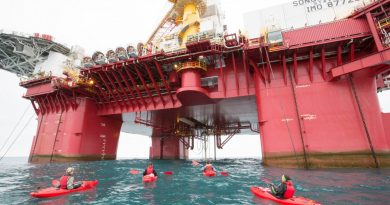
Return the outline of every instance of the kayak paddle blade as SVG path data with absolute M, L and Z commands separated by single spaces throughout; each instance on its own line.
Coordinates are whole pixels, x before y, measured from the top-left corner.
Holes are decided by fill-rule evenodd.
M 58 180 L 52 180 L 52 186 L 55 187 L 59 187 L 60 183 Z
M 137 170 L 130 170 L 129 173 L 134 174 L 132 175 L 139 174 L 139 171 Z
M 228 176 L 229 175 L 228 172 L 222 171 L 224 172 L 220 172 L 221 175 L 224 176 Z
M 194 160 L 192 160 L 192 164 L 195 166 L 198 166 L 200 164 Z
M 260 179 L 265 183 L 268 184 L 272 184 L 272 182 L 265 178 Z
M 173 172 L 171 171 L 167 171 L 165 172 L 164 173 L 164 174 L 169 175 L 173 175 Z

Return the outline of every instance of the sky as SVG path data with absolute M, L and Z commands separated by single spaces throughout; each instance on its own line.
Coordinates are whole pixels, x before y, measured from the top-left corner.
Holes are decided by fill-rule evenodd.
M 87 55 L 91 55 L 94 51 L 98 50 L 104 52 L 110 49 L 114 49 L 119 46 L 127 46 L 129 43 L 136 44 L 141 41 L 145 42 L 160 22 L 163 17 L 170 8 L 170 3 L 166 0 L 85 0 L 81 1 L 77 0 L 2 0 L 2 10 L 0 13 L 0 29 L 17 31 L 30 34 L 37 33 L 49 34 L 54 36 L 55 40 L 68 46 L 79 45 L 85 49 Z M 239 1 L 229 0 L 221 0 L 222 6 L 226 16 L 226 20 L 229 30 L 236 32 L 239 28 L 243 28 L 243 19 L 242 14 L 260 8 L 265 8 L 290 1 L 284 0 L 273 1 L 265 0 L 243 0 Z
M 49 34 L 54 36 L 55 40 L 68 46 L 77 45 L 85 48 L 85 54 L 89 55 L 98 50 L 104 53 L 110 49 L 146 41 L 170 7 L 170 3 L 166 0 L 82 0 L 2 0 L 2 10 L 0 14 L 0 30 L 21 32 L 30 34 L 34 33 Z M 0 69 L 0 149 L 19 120 L 22 119 L 11 140 L 6 144 L 9 145 L 27 123 L 26 127 L 9 151 L 7 156 L 28 156 L 32 142 L 32 138 L 35 134 L 37 126 L 37 121 L 30 102 L 22 98 L 26 90 L 18 86 L 19 80 L 17 76 Z M 244 31 L 243 25 L 243 14 L 250 11 L 273 6 L 292 1 L 288 0 L 271 1 L 267 0 L 243 0 L 239 1 L 229 0 L 221 0 L 222 8 L 225 13 L 225 19 L 229 32 L 237 32 L 239 28 Z M 228 143 L 224 149 L 217 152 L 217 157 L 260 157 L 260 139 L 258 135 L 246 135 L 244 136 L 236 136 Z M 151 143 L 150 137 L 121 133 L 118 151 L 118 158 L 147 158 L 149 147 Z M 382 93 L 381 106 L 390 105 L 390 92 Z M 198 150 L 190 151 L 190 157 L 199 158 Z M 21 118 L 26 109 L 26 114 Z

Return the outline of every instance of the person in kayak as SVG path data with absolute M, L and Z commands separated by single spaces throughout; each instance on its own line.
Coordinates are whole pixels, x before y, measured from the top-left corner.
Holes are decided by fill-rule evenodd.
M 202 172 L 212 171 L 216 172 L 216 170 L 212 165 L 210 161 L 207 161 L 204 167 L 202 167 Z
M 295 190 L 292 181 L 290 177 L 286 175 L 282 175 L 280 185 L 276 187 L 272 184 L 271 183 L 270 191 L 271 189 L 271 194 L 279 198 L 286 199 L 292 198 L 294 196 Z
M 74 178 L 73 176 L 74 172 L 74 168 L 72 167 L 68 167 L 70 168 L 67 168 L 65 175 L 64 175 L 60 178 L 60 182 L 58 186 L 58 188 L 64 189 L 68 189 L 69 190 L 79 188 L 82 184 L 82 182 L 75 182 L 74 184 Z
M 152 175 L 157 176 L 158 176 L 156 171 L 154 170 L 153 165 L 154 164 L 150 163 L 143 173 L 143 176 L 148 175 L 154 174 Z

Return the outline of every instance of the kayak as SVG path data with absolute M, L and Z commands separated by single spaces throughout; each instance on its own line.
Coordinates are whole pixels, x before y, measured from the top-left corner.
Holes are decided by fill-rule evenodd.
M 212 177 L 216 176 L 216 172 L 212 171 L 205 171 L 207 172 L 203 172 L 203 175 L 208 177 Z
M 320 203 L 313 200 L 302 197 L 295 197 L 288 199 L 280 199 L 274 196 L 270 193 L 269 194 L 270 189 L 269 188 L 257 187 L 251 187 L 250 189 L 253 194 L 258 197 L 271 200 L 284 205 L 321 205 Z
M 58 196 L 68 194 L 73 192 L 77 192 L 86 190 L 94 188 L 98 184 L 98 180 L 94 180 L 96 181 L 82 181 L 83 184 L 79 187 L 75 189 L 70 190 L 66 189 L 62 189 L 54 187 L 46 188 L 35 191 L 30 193 L 30 194 L 32 197 L 41 198 L 46 198 Z
M 148 183 L 156 181 L 158 177 L 156 176 L 152 176 L 147 175 L 143 176 L 143 182 Z

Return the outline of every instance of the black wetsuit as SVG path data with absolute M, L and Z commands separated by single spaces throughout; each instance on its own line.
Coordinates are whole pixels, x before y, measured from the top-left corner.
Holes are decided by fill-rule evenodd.
M 287 189 L 287 186 L 285 182 L 281 183 L 279 186 L 275 187 L 274 185 L 271 185 L 271 193 L 275 196 L 279 198 L 284 198 L 284 195 Z

